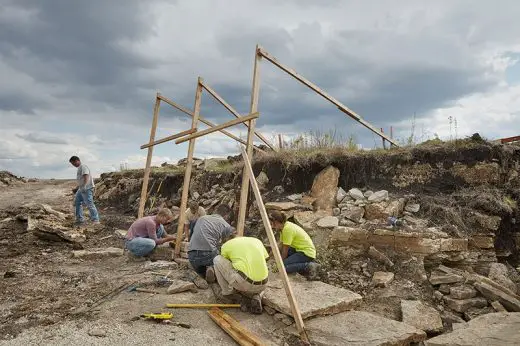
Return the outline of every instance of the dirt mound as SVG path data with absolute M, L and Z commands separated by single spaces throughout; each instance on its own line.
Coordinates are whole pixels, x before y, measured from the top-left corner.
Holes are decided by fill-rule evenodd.
M 25 178 L 19 177 L 15 175 L 8 171 L 0 171 L 0 186 L 9 186 L 14 185 L 18 183 L 23 183 L 28 181 Z

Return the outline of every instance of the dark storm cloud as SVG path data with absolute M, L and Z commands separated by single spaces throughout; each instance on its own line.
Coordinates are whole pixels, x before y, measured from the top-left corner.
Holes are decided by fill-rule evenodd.
M 29 132 L 31 133 L 21 134 L 17 134 L 16 136 L 29 142 L 35 143 L 54 144 L 67 144 L 70 142 L 69 141 L 62 138 L 56 136 L 39 133 Z

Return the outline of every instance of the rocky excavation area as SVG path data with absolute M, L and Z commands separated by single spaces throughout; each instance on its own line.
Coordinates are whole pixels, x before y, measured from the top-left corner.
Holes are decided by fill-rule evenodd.
M 253 166 L 267 210 L 281 210 L 310 234 L 316 244 L 321 271 L 320 281 L 308 281 L 296 275 L 291 280 L 312 345 L 516 345 L 520 343 L 519 249 L 520 243 L 520 146 L 492 144 L 480 141 L 467 141 L 386 151 L 354 152 L 335 150 L 326 152 L 269 154 L 255 157 Z M 234 341 L 210 320 L 206 310 L 172 309 L 174 317 L 171 324 L 157 324 L 138 317 L 145 312 L 167 311 L 165 303 L 216 303 L 211 290 L 198 289 L 191 283 L 192 275 L 184 259 L 171 260 L 171 247 L 159 248 L 152 262 L 136 262 L 126 257 L 122 236 L 137 214 L 143 171 L 136 170 L 103 174 L 97 182 L 96 198 L 102 217 L 102 224 L 73 228 L 72 181 L 40 181 L 15 179 L 16 183 L 0 185 L 0 339 L 0 344 L 11 345 L 40 343 L 61 344 L 137 344 L 161 342 L 183 345 L 207 343 L 234 345 Z M 189 194 L 210 212 L 218 205 L 224 203 L 237 210 L 240 192 L 241 162 L 237 156 L 224 159 L 197 160 Z M 225 311 L 269 345 L 297 345 L 296 331 L 284 291 L 276 273 L 272 274 L 264 299 L 265 313 L 257 316 L 230 309 Z M 185 160 L 175 164 L 166 164 L 152 171 L 146 213 L 150 214 L 160 207 L 168 207 L 178 214 Z M 250 193 L 245 234 L 257 237 L 268 243 L 254 198 Z M 159 294 L 127 291 L 130 284 L 157 290 Z M 170 233 L 176 233 L 176 224 L 166 229 Z

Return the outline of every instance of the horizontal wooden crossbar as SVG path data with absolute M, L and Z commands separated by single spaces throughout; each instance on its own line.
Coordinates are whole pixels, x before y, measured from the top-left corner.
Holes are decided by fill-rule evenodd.
M 218 131 L 222 129 L 226 128 L 248 121 L 258 118 L 260 112 L 256 112 L 249 115 L 235 119 L 230 121 L 202 131 L 199 131 L 195 133 L 179 139 L 175 141 L 176 144 L 180 144 L 187 141 Z
M 359 115 L 311 82 L 299 74 L 294 70 L 284 65 L 262 48 L 258 47 L 257 53 L 282 70 L 306 86 L 314 91 L 327 100 L 335 105 L 341 111 L 353 119 L 357 121 L 370 130 L 379 136 L 390 142 L 392 145 L 399 146 L 393 139 L 378 130 Z
M 163 143 L 188 135 L 189 135 L 196 132 L 197 128 L 193 129 L 191 129 L 163 138 L 158 140 L 151 143 L 145 144 L 140 147 L 140 149 L 143 149 Z
M 188 110 L 184 107 L 165 97 L 159 94 L 158 98 L 173 107 L 179 110 L 185 114 L 190 117 L 193 117 L 193 114 Z M 248 144 L 243 140 L 229 132 L 225 130 L 219 130 L 219 133 L 220 132 L 244 145 Z M 205 119 L 199 115 L 199 121 L 203 123 L 211 128 L 213 128 L 217 125 Z M 265 153 L 265 151 L 255 146 L 252 148 L 260 152 Z

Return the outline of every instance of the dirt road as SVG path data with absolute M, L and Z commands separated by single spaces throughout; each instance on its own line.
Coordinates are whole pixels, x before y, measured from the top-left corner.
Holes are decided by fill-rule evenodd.
M 124 291 L 86 314 L 75 314 L 79 308 L 87 306 L 117 288 L 136 281 L 144 285 L 153 283 L 154 276 L 145 270 L 142 262 L 128 261 L 126 254 L 119 257 L 88 260 L 73 258 L 72 253 L 76 245 L 64 242 L 50 242 L 39 239 L 26 230 L 26 223 L 15 219 L 17 210 L 27 203 L 45 203 L 57 210 L 67 213 L 72 222 L 72 196 L 69 192 L 74 185 L 74 181 L 41 181 L 0 189 L 0 221 L 10 216 L 12 220 L 0 222 L 0 326 L 0 345 L 32 345 L 39 344 L 68 345 L 112 345 L 116 344 L 137 345 L 153 343 L 185 345 L 217 344 L 222 345 L 235 345 L 234 341 L 217 326 L 209 317 L 206 310 L 178 309 L 174 311 L 174 322 L 186 324 L 192 328 L 184 328 L 174 324 L 159 324 L 137 318 L 141 313 L 165 311 L 165 303 L 185 303 L 216 302 L 210 290 L 201 290 L 197 293 L 183 293 L 174 295 L 160 294 L 156 295 Z M 114 212 L 101 208 L 102 226 L 88 229 L 86 242 L 81 245 L 86 249 L 101 247 L 123 247 L 123 241 L 112 236 L 115 228 L 127 228 L 132 218 L 119 216 Z M 234 310 L 230 314 L 269 343 L 283 344 L 280 333 L 286 326 L 268 315 L 255 316 Z M 186 274 L 184 269 L 176 269 L 171 276 L 179 278 Z

